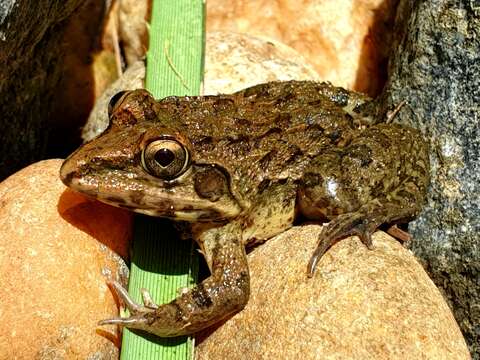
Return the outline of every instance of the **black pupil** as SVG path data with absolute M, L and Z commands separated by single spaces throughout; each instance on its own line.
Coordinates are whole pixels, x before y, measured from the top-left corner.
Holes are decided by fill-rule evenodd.
M 170 150 L 166 148 L 161 148 L 163 149 L 158 150 L 155 155 L 154 157 L 157 162 L 163 167 L 165 167 L 172 163 L 175 157 L 174 153 Z

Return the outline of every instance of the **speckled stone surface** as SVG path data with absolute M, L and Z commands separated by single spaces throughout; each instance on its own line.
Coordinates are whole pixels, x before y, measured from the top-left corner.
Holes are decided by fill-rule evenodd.
M 431 166 L 432 182 L 426 207 L 418 219 L 408 227 L 415 239 L 411 248 L 422 261 L 433 280 L 442 290 L 449 302 L 469 344 L 473 357 L 480 360 L 480 142 L 480 2 L 467 0 L 424 0 L 420 1 L 402 0 L 399 5 L 394 48 L 397 49 L 390 61 L 390 78 L 386 92 L 387 104 L 396 104 L 405 99 L 409 104 L 400 113 L 396 121 L 412 124 L 423 131 L 431 143 Z
M 229 32 L 211 32 L 207 34 L 205 54 L 204 95 L 211 95 L 235 92 L 256 84 L 279 80 L 321 80 L 311 64 L 293 48 L 267 38 Z
M 117 315 L 117 305 L 106 283 L 108 278 L 119 279 L 124 278 L 128 270 L 119 255 L 126 257 L 131 228 L 131 213 L 102 204 L 66 189 L 59 179 L 58 173 L 62 160 L 57 159 L 36 163 L 18 172 L 0 183 L 0 359 L 118 359 L 120 341 L 113 329 L 96 327 L 99 320 Z
M 451 312 L 438 290 L 411 253 L 386 234 L 378 232 L 373 236 L 375 249 L 370 251 L 355 237 L 340 242 L 330 249 L 319 263 L 314 277 L 310 280 L 306 275 L 306 265 L 315 247 L 320 228 L 317 224 L 294 228 L 268 241 L 254 250 L 249 256 L 251 276 L 251 297 L 245 309 L 236 315 L 198 344 L 196 351 L 196 360 L 278 359 L 470 359 L 466 344 Z

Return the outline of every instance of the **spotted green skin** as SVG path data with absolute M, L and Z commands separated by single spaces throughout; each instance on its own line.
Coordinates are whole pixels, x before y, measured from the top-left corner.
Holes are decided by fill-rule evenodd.
M 110 126 L 103 134 L 81 147 L 64 161 L 60 176 L 67 186 L 107 203 L 146 214 L 190 222 L 192 236 L 198 243 L 211 271 L 211 276 L 170 303 L 159 306 L 153 304 L 137 305 L 130 300 L 126 291 L 117 284 L 113 286 L 131 309 L 132 317 L 106 320 L 102 324 L 118 324 L 147 331 L 163 337 L 191 334 L 212 325 L 244 307 L 249 297 L 249 274 L 244 247 L 267 239 L 291 227 L 298 217 L 328 222 L 320 236 L 318 245 L 308 266 L 308 275 L 312 275 L 318 261 L 333 243 L 349 235 L 358 235 L 367 246 L 371 247 L 371 234 L 382 224 L 408 221 L 420 212 L 429 180 L 429 162 L 426 142 L 417 130 L 375 119 L 375 102 L 362 95 L 323 83 L 291 81 L 261 84 L 230 95 L 195 97 L 170 97 L 157 101 L 145 90 L 135 90 L 126 94 L 110 114 Z M 167 136 L 176 139 L 187 148 L 190 159 L 187 170 L 176 178 L 166 181 L 152 175 L 142 163 L 142 152 L 151 141 Z

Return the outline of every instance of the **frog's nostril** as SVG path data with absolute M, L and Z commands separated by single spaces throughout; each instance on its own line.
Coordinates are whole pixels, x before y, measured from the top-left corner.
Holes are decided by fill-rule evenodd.
M 64 162 L 60 170 L 60 178 L 63 183 L 67 186 L 70 186 L 72 183 L 72 181 L 76 174 L 76 172 L 72 170 L 70 166 Z
M 81 159 L 74 153 L 68 157 L 63 163 L 60 169 L 60 178 L 63 183 L 67 186 L 72 186 L 74 180 L 80 176 L 80 170 L 86 163 L 85 159 Z
M 61 180 L 66 186 L 70 186 L 72 182 L 72 179 L 74 175 L 75 174 L 71 172 L 69 173 L 61 173 L 61 177 L 60 175 Z

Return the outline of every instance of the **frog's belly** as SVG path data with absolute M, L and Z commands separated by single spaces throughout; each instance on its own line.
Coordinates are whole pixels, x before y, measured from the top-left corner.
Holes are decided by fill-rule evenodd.
M 295 213 L 295 204 L 296 200 L 294 195 L 280 201 L 273 201 L 274 197 L 269 200 L 269 206 L 261 206 L 255 207 L 243 221 L 244 229 L 242 235 L 242 240 L 246 246 L 252 246 L 258 243 L 260 243 L 284 231 L 292 226 L 293 224 Z

